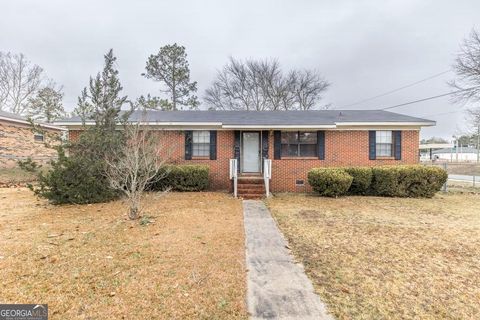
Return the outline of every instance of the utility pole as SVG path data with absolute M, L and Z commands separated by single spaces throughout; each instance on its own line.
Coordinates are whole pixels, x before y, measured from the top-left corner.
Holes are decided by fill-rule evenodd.
M 477 163 L 479 163 L 480 161 L 480 122 L 478 122 L 477 125 L 477 141 L 476 145 L 477 153 Z
M 456 162 L 458 162 L 458 139 L 459 138 L 455 137 L 456 141 L 455 139 L 455 144 L 456 158 Z

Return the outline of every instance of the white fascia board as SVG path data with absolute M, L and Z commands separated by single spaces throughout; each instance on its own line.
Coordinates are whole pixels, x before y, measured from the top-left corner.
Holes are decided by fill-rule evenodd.
M 155 125 L 162 126 L 186 126 L 190 127 L 201 126 L 207 126 L 218 127 L 222 126 L 222 122 L 140 122 L 140 125 L 144 125 L 155 126 Z
M 223 125 L 222 128 L 227 129 L 332 129 L 337 127 L 334 125 Z
M 32 124 L 28 121 L 17 119 L 10 118 L 6 117 L 1 117 L 0 115 L 0 120 L 2 120 L 17 123 L 30 125 Z M 62 131 L 67 131 L 67 129 L 53 125 L 44 124 L 38 123 L 34 123 L 37 125 L 41 127 L 57 130 Z
M 175 126 L 182 127 L 187 126 L 191 127 L 198 126 L 206 126 L 219 127 L 223 124 L 222 123 L 216 122 L 140 122 L 140 125 L 157 126 Z M 55 122 L 56 125 L 73 126 L 80 126 L 84 124 L 81 122 Z M 95 123 L 91 121 L 87 122 L 85 122 L 85 125 L 88 126 L 95 125 Z M 131 122 L 128 124 L 137 124 L 137 122 Z
M 432 121 L 427 121 L 429 122 L 336 122 L 336 125 L 341 127 L 342 126 L 432 126 L 436 125 L 436 122 Z

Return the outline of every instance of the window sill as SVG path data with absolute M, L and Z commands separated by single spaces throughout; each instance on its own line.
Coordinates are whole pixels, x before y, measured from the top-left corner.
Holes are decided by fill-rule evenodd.
M 208 156 L 193 156 L 191 160 L 210 160 L 210 157 Z
M 317 157 L 281 157 L 280 161 L 281 160 L 321 160 Z
M 393 156 L 380 156 L 376 157 L 376 160 L 395 160 L 395 157 Z

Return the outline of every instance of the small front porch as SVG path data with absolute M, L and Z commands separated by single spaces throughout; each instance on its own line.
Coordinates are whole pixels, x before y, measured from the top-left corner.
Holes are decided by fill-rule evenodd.
M 268 159 L 269 143 L 269 131 L 253 130 L 247 130 L 243 131 L 237 130 L 234 135 L 234 154 L 235 158 L 230 160 L 230 178 L 233 184 L 233 192 L 235 197 L 240 197 L 246 199 L 258 199 L 269 195 L 269 183 L 271 167 L 271 160 Z
M 264 197 L 266 194 L 266 190 L 265 186 L 264 177 L 260 175 L 241 175 L 236 179 L 238 179 L 237 184 L 237 196 L 244 199 L 258 199 Z

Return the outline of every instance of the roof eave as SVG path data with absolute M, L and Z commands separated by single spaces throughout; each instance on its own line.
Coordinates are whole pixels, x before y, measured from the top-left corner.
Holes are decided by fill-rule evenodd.
M 333 129 L 337 127 L 334 125 L 279 125 L 245 125 L 237 124 L 239 125 L 231 124 L 229 125 L 222 125 L 222 128 L 227 129 Z
M 399 122 L 386 121 L 382 122 L 335 122 L 335 123 L 337 127 L 350 126 L 419 126 L 423 127 L 428 126 L 433 126 L 437 125 L 435 121 L 419 121 L 403 122 Z
M 0 120 L 8 121 L 9 122 L 18 123 L 22 124 L 31 125 L 31 124 L 29 121 L 18 119 L 13 118 L 5 117 L 0 116 Z M 34 123 L 37 125 L 43 128 L 44 128 L 61 131 L 67 131 L 67 129 L 66 128 L 58 127 L 57 125 L 53 125 L 40 123 Z

